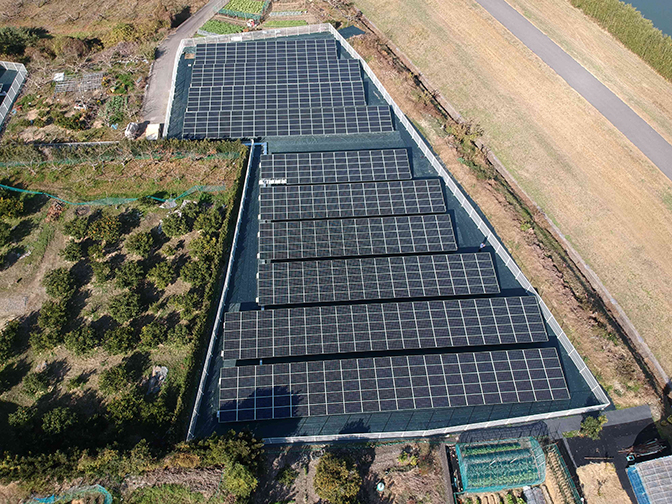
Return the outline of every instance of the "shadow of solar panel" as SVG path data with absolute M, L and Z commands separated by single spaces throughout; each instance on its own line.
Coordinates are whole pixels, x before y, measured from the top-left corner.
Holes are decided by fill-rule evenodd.
M 407 151 L 403 149 L 387 149 L 383 150 L 371 150 L 327 152 L 293 153 L 261 156 L 260 167 L 260 178 L 262 182 L 266 180 L 284 181 L 290 185 L 360 182 L 383 180 L 396 180 L 411 179 L 411 171 Z
M 399 303 L 348 305 L 225 313 L 222 356 L 226 359 L 260 359 L 281 357 L 378 351 L 546 342 L 548 338 L 543 318 L 535 296 L 426 301 Z
M 184 112 L 183 139 L 226 138 L 249 138 L 275 136 L 314 135 L 345 135 L 365 133 L 381 133 L 394 131 L 390 110 L 388 106 L 355 106 L 351 107 L 312 109 L 257 110 L 253 113 L 243 110 L 204 112 Z
M 259 258 L 265 260 L 309 259 L 357 256 L 412 254 L 431 252 L 450 252 L 458 250 L 449 213 L 432 215 L 398 216 L 349 219 L 261 222 L 259 232 Z
M 570 396 L 555 347 L 538 349 L 431 355 L 367 358 L 223 368 L 220 374 L 220 422 L 287 418 L 349 413 L 372 413 L 386 411 L 522 403 L 527 402 L 568 400 Z M 241 386 L 241 378 L 245 379 L 245 386 Z
M 490 254 L 485 253 L 467 254 L 382 257 L 355 259 L 290 262 L 259 264 L 257 301 L 261 306 L 272 305 L 323 303 L 345 301 L 492 294 L 499 294 L 499 286 Z
M 259 220 L 297 220 L 373 216 L 445 213 L 446 208 L 440 179 L 423 179 L 402 181 L 291 186 L 275 185 L 260 187 L 259 193 Z

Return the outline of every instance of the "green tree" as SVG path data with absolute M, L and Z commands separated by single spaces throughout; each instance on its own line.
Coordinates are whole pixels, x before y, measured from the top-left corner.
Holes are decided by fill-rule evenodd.
M 231 467 L 226 468 L 222 475 L 222 482 L 224 487 L 228 492 L 236 497 L 238 501 L 247 501 L 258 486 L 258 480 L 249 468 L 242 464 L 238 463 L 234 463 Z
M 180 276 L 184 281 L 189 283 L 196 287 L 201 287 L 207 284 L 211 276 L 211 271 L 207 264 L 203 261 L 190 261 L 181 268 Z
M 103 259 L 105 256 L 104 247 L 99 243 L 92 243 L 88 248 L 87 252 L 89 257 L 94 260 Z
M 33 407 L 19 406 L 16 411 L 8 415 L 8 424 L 15 429 L 21 429 L 23 430 L 31 428 L 37 415 L 37 410 Z
M 55 346 L 61 342 L 60 337 L 64 328 L 68 321 L 67 309 L 65 303 L 48 300 L 44 303 L 40 310 L 38 318 L 38 325 L 42 330 L 42 341 L 45 345 L 41 348 L 49 348 Z
M 9 26 L 0 28 L 0 54 L 4 54 L 14 56 L 21 56 L 27 47 L 34 45 L 40 40 L 39 31 L 33 28 L 18 28 Z
M 181 236 L 189 232 L 189 226 L 186 217 L 180 213 L 174 212 L 165 217 L 162 221 L 161 228 L 165 235 L 169 237 L 174 237 Z
M 601 415 L 597 417 L 587 416 L 581 423 L 581 427 L 580 431 L 581 435 L 586 436 L 594 440 L 599 440 L 603 426 L 608 421 L 605 415 Z
M 190 342 L 192 338 L 191 332 L 187 326 L 183 324 L 175 324 L 168 332 L 168 338 L 172 343 L 179 344 L 186 344 Z
M 348 461 L 340 458 L 331 453 L 326 453 L 319 461 L 316 468 L 316 473 L 313 482 L 314 489 L 319 497 L 332 504 L 346 504 L 354 502 L 362 484 L 362 480 L 354 465 Z
M 136 422 L 140 416 L 140 409 L 143 401 L 141 392 L 136 387 L 124 392 L 110 401 L 107 407 L 109 415 L 112 421 L 118 425 L 126 423 Z
M 116 278 L 115 283 L 118 288 L 134 288 L 138 286 L 144 275 L 144 271 L 140 262 L 136 261 L 125 261 L 116 273 Z
M 74 239 L 79 240 L 85 239 L 87 235 L 88 225 L 87 219 L 79 217 L 74 217 L 73 219 L 64 223 L 63 228 L 64 233 Z
M 165 322 L 157 320 L 145 325 L 141 330 L 140 337 L 143 344 L 144 345 L 151 348 L 158 346 L 160 344 L 165 342 L 168 332 Z
M 14 348 L 18 339 L 20 328 L 19 320 L 13 320 L 8 322 L 0 333 L 0 362 L 5 362 L 14 355 Z
M 196 219 L 194 223 L 194 228 L 209 234 L 215 234 L 220 232 L 223 223 L 223 219 L 218 209 L 214 208 L 200 214 Z
M 135 348 L 137 344 L 137 339 L 132 328 L 127 326 L 120 326 L 107 332 L 103 341 L 103 348 L 109 353 L 115 355 L 129 352 Z
M 111 317 L 120 324 L 127 322 L 141 313 L 141 302 L 139 294 L 132 292 L 127 292 L 114 296 L 111 300 L 109 306 L 109 312 Z
M 165 262 L 158 262 L 148 273 L 148 277 L 152 278 L 155 284 L 158 289 L 164 289 L 174 281 L 174 273 L 173 269 L 169 263 Z
M 24 378 L 22 383 L 25 392 L 34 398 L 38 398 L 46 393 L 49 388 L 49 381 L 44 371 L 42 372 L 32 372 L 27 374 Z
M 99 344 L 99 340 L 94 330 L 90 326 L 84 325 L 66 334 L 65 339 L 64 339 L 66 348 L 71 351 L 76 355 L 83 355 L 91 351 Z
M 208 261 L 215 257 L 219 249 L 218 241 L 216 237 L 208 234 L 203 234 L 203 235 L 191 241 L 189 247 L 193 256 L 203 261 Z
M 101 241 L 106 244 L 116 243 L 121 237 L 121 221 L 117 215 L 103 215 L 90 224 L 88 234 L 93 240 Z
M 109 262 L 105 261 L 97 262 L 99 261 L 95 261 L 91 263 L 91 266 L 96 284 L 103 284 L 109 280 L 111 276 L 111 268 Z
M 103 371 L 100 376 L 99 383 L 100 391 L 107 395 L 114 395 L 129 389 L 132 378 L 131 374 L 124 363 L 122 363 Z
M 67 261 L 72 262 L 76 262 L 80 260 L 83 256 L 82 249 L 81 245 L 77 242 L 70 240 L 63 249 L 59 253 L 60 256 Z
M 4 222 L 0 221 L 0 248 L 10 243 L 12 226 Z
M 144 258 L 148 257 L 154 244 L 154 240 L 150 232 L 139 232 L 127 238 L 125 243 L 126 247 L 129 251 L 138 255 Z
M 57 407 L 45 413 L 42 419 L 42 429 L 46 434 L 54 436 L 59 436 L 68 432 L 77 424 L 77 416 L 71 409 L 64 407 Z
M 47 295 L 56 300 L 65 301 L 69 300 L 75 292 L 75 281 L 68 269 L 61 267 L 48 272 L 43 278 L 42 283 L 46 290 Z
M 19 216 L 23 213 L 24 206 L 22 201 L 13 197 L 6 195 L 6 191 L 0 191 L 0 217 L 4 217 L 15 218 Z

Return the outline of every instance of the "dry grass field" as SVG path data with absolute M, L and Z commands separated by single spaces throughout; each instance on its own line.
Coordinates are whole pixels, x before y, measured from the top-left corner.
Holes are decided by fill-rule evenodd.
M 543 208 L 595 271 L 622 306 L 668 372 L 672 372 L 672 355 L 668 350 L 672 312 L 672 253 L 668 250 L 672 237 L 672 183 L 602 116 L 475 2 L 460 0 L 357 0 L 356 4 L 423 73 L 464 116 L 482 126 L 485 140 L 529 195 Z M 517 0 L 513 3 L 532 18 L 544 18 L 548 26 L 541 26 L 553 37 L 553 30 L 576 42 L 572 53 L 669 138 L 672 131 L 667 111 L 672 109 L 672 86 L 589 21 L 564 2 Z M 584 53 L 586 62 L 576 54 Z

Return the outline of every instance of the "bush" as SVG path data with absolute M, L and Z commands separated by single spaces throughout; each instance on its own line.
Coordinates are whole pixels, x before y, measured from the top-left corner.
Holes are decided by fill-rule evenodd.
M 0 196 L 0 217 L 4 217 L 15 218 L 19 216 L 23 213 L 23 202 L 20 200 L 12 197 L 4 196 Z
M 0 247 L 2 247 L 9 243 L 11 239 L 11 234 L 12 226 L 4 222 L 0 222 Z
M 154 241 L 150 232 L 141 232 L 130 236 L 126 241 L 126 247 L 129 251 L 138 255 L 144 258 L 148 257 L 151 250 L 154 245 Z
M 88 248 L 87 252 L 89 257 L 94 260 L 103 259 L 105 255 L 103 246 L 99 243 L 92 243 Z
M 36 409 L 33 407 L 19 406 L 15 412 L 8 415 L 8 424 L 12 427 L 16 429 L 26 429 L 31 427 L 33 422 L 36 417 Z
M 134 261 L 127 261 L 120 267 L 116 274 L 116 279 L 115 283 L 118 288 L 134 288 L 138 286 L 143 277 L 144 273 L 141 263 Z
M 148 273 L 148 277 L 152 278 L 155 284 L 158 289 L 164 289 L 174 281 L 174 272 L 171 266 L 166 262 L 160 262 L 153 267 Z
M 162 343 L 164 343 L 167 337 L 167 330 L 165 322 L 156 320 L 146 325 L 141 329 L 140 336 L 143 345 L 152 348 L 157 346 Z
M 137 344 L 137 340 L 132 328 L 127 326 L 120 326 L 107 332 L 103 341 L 103 348 L 109 353 L 114 355 L 127 353 L 134 349 Z
M 121 222 L 118 216 L 114 215 L 103 215 L 94 221 L 89 227 L 89 235 L 93 240 L 101 241 L 106 244 L 116 243 L 121 237 Z
M 52 436 L 57 436 L 62 435 L 72 430 L 72 429 L 77 423 L 77 416 L 71 409 L 64 407 L 57 407 L 44 414 L 42 421 L 42 428 L 45 433 Z
M 81 240 L 87 237 L 87 233 L 88 225 L 87 219 L 79 217 L 74 217 L 73 219 L 63 224 L 63 230 L 65 234 L 77 240 Z
M 46 290 L 48 296 L 56 300 L 65 301 L 69 300 L 75 292 L 75 284 L 74 279 L 68 269 L 61 267 L 48 272 L 43 279 L 42 283 Z
M 174 255 L 176 253 L 175 248 L 169 245 L 165 245 L 167 246 L 163 247 L 162 251 L 165 256 L 170 257 Z
M 202 261 L 207 261 L 215 257 L 219 249 L 217 237 L 207 234 L 205 234 L 193 240 L 192 240 L 189 246 L 192 255 Z
M 203 287 L 210 279 L 211 273 L 210 269 L 204 261 L 191 261 L 183 266 L 180 272 L 180 277 L 186 282 L 191 284 L 195 287 Z
M 128 42 L 137 40 L 138 36 L 138 32 L 133 24 L 125 23 L 118 23 L 113 29 L 108 32 L 104 39 L 104 43 L 105 47 L 110 47 L 122 42 Z
M 320 460 L 317 465 L 313 485 L 316 492 L 319 497 L 332 504 L 345 504 L 354 502 L 362 483 L 361 477 L 354 466 L 348 461 L 339 458 L 331 453 L 326 453 Z
M 18 320 L 12 320 L 6 324 L 4 328 L 0 333 L 0 362 L 4 363 L 14 355 L 14 347 L 18 339 L 20 327 Z
M 82 326 L 68 333 L 65 337 L 65 345 L 67 349 L 71 351 L 76 355 L 83 355 L 94 349 L 99 343 L 99 341 L 95 332 L 90 326 Z
M 603 426 L 607 421 L 606 416 L 600 415 L 599 417 L 587 416 L 581 423 L 581 427 L 580 431 L 581 435 L 586 436 L 594 440 L 599 440 Z
M 110 418 L 118 425 L 128 422 L 136 422 L 140 416 L 140 408 L 143 401 L 140 391 L 136 388 L 133 388 L 124 392 L 110 401 L 107 406 Z
M 72 59 L 80 59 L 87 55 L 89 51 L 89 47 L 85 41 L 72 37 L 63 36 L 53 39 L 52 46 L 55 56 Z
M 96 284 L 103 284 L 109 280 L 111 276 L 111 269 L 110 264 L 106 261 L 99 262 L 95 261 L 91 263 L 91 266 Z
M 109 312 L 111 317 L 120 324 L 127 322 L 141 313 L 141 302 L 139 294 L 132 292 L 127 292 L 114 296 L 111 300 L 109 306 Z
M 180 211 L 187 221 L 190 230 L 191 230 L 194 220 L 198 217 L 201 212 L 201 207 L 196 203 L 192 201 L 187 201 L 181 206 Z M 190 222 L 192 225 L 189 225 Z
M 12 55 L 13 56 L 21 56 L 27 47 L 37 44 L 40 38 L 38 30 L 31 28 L 2 27 L 0 30 L 0 54 Z
M 45 372 L 31 372 L 24 377 L 23 382 L 24 391 L 34 398 L 38 398 L 48 392 L 49 388 L 49 381 Z
M 223 219 L 218 209 L 217 208 L 213 208 L 205 212 L 201 213 L 196 219 L 194 223 L 194 228 L 210 234 L 215 234 L 219 232 L 223 223 Z
M 291 487 L 298 476 L 298 471 L 293 468 L 289 465 L 285 465 L 279 472 L 276 478 L 282 485 L 287 487 Z
M 82 248 L 80 244 L 72 240 L 70 240 L 62 250 L 61 250 L 59 254 L 64 260 L 72 262 L 76 262 L 80 260 L 83 256 L 82 252 Z
M 247 501 L 258 486 L 258 480 L 249 468 L 242 464 L 236 462 L 231 466 L 226 468 L 222 475 L 222 486 L 231 494 L 235 496 L 237 500 L 243 502 Z
M 71 379 L 67 382 L 66 387 L 68 391 L 72 391 L 80 388 L 84 386 L 88 380 L 83 372 L 77 376 Z
M 185 216 L 176 212 L 174 212 L 165 217 L 162 221 L 161 228 L 164 234 L 169 237 L 174 237 L 181 236 L 189 232 L 189 227 Z
M 169 302 L 172 306 L 181 311 L 180 315 L 184 320 L 188 320 L 192 319 L 201 306 L 202 300 L 196 293 L 190 292 L 179 295 L 175 295 L 170 298 Z
M 186 344 L 190 342 L 192 338 L 191 332 L 187 326 L 183 324 L 176 324 L 169 330 L 168 335 L 168 340 L 173 343 L 178 344 Z
M 113 395 L 127 390 L 131 384 L 132 378 L 131 374 L 124 363 L 122 363 L 106 370 L 101 373 L 99 381 L 99 389 L 106 395 Z
M 45 302 L 40 310 L 38 318 L 38 326 L 44 331 L 55 335 L 59 335 L 68 321 L 67 309 L 64 302 L 49 301 Z M 56 344 L 60 343 L 60 339 L 54 342 Z

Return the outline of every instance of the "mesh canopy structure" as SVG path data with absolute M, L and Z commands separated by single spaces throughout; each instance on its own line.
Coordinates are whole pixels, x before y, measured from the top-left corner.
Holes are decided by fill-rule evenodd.
M 542 448 L 534 438 L 523 438 L 466 444 L 458 443 L 456 449 L 463 492 L 472 493 L 493 492 L 526 486 L 540 485 L 545 479 L 546 471 L 545 456 Z

